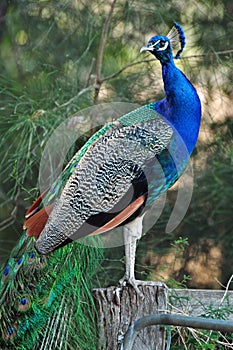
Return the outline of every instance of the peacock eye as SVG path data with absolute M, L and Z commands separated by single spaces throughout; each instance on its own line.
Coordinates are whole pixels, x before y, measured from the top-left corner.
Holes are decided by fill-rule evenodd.
M 160 40 L 159 45 L 159 49 L 158 47 L 157 51 L 165 51 L 167 48 L 169 44 L 168 41 Z
M 159 45 L 161 49 L 162 48 L 165 46 L 166 42 L 164 41 L 160 41 Z

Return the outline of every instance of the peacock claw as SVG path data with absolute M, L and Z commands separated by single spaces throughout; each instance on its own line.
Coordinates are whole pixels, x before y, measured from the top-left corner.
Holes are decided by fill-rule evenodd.
M 126 286 L 127 284 L 131 286 L 135 291 L 138 296 L 143 299 L 145 298 L 143 294 L 139 289 L 138 286 L 143 284 L 143 281 L 137 280 L 134 278 L 129 278 L 128 276 L 124 275 L 119 281 L 120 286 Z

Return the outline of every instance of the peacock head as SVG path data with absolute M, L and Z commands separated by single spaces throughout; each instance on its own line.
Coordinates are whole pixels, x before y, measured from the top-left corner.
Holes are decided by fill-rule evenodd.
M 161 63 L 165 63 L 173 60 L 173 49 L 174 49 L 178 46 L 180 47 L 179 48 L 175 55 L 175 59 L 179 58 L 184 48 L 185 44 L 185 36 L 182 28 L 178 23 L 174 22 L 174 25 L 170 32 L 169 32 L 167 36 L 163 36 L 159 35 L 157 36 L 153 36 L 149 41 L 147 45 L 141 48 L 140 52 L 146 51 L 150 51 Z
M 147 45 L 141 48 L 140 52 L 146 51 L 150 51 L 157 59 L 161 61 L 161 63 L 164 63 L 172 60 L 172 50 L 171 46 L 170 41 L 166 36 L 153 36 L 149 41 Z

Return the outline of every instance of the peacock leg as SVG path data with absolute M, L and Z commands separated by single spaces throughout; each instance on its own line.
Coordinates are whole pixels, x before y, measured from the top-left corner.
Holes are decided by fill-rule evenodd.
M 125 273 L 124 277 L 118 282 L 122 285 L 124 285 L 127 283 L 131 285 L 135 290 L 138 295 L 143 296 L 138 287 L 138 285 L 143 284 L 139 281 L 135 280 L 135 274 L 134 270 L 135 266 L 135 259 L 137 240 L 141 238 L 142 234 L 142 227 L 143 215 L 138 217 L 128 224 L 123 227 L 123 231 L 125 248 Z

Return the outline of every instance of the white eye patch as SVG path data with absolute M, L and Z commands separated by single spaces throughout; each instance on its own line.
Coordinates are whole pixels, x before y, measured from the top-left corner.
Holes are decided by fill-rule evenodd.
M 157 40 L 155 43 L 151 43 L 150 46 L 147 46 L 147 50 L 153 51 L 154 47 L 159 43 L 161 42 L 161 40 Z M 169 43 L 168 41 L 164 42 L 162 40 L 162 43 L 164 43 L 164 46 L 157 49 L 157 51 L 162 51 L 166 50 L 169 44 Z

